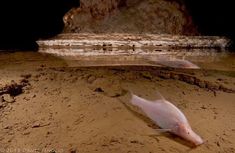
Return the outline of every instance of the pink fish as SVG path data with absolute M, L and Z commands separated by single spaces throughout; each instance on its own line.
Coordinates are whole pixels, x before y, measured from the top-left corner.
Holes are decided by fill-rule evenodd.
M 176 60 L 164 60 L 156 62 L 157 63 L 161 65 L 175 68 L 179 68 L 192 69 L 200 69 L 198 66 L 186 60 L 178 59 L 174 59 Z
M 156 64 L 168 67 L 176 68 L 191 69 L 200 69 L 200 67 L 187 60 L 174 58 L 167 57 L 163 57 L 162 56 L 158 57 L 145 57 L 146 60 L 150 62 Z
M 137 96 L 132 94 L 132 96 L 131 103 L 141 108 L 146 115 L 151 119 L 161 128 L 160 131 L 165 131 L 170 132 L 183 138 L 194 144 L 196 146 L 202 144 L 203 144 L 203 142 L 202 138 L 193 131 L 186 118 L 184 114 L 174 105 L 168 101 L 166 100 L 161 96 L 161 99 L 153 101 L 150 101 Z

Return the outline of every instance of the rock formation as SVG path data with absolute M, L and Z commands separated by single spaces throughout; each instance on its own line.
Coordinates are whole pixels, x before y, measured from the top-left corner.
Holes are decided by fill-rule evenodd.
M 173 0 L 95 0 L 97 1 L 89 0 L 80 0 L 80 8 L 73 9 L 67 13 L 64 17 L 65 27 L 64 32 L 74 32 L 78 33 L 82 32 L 95 33 L 135 33 L 139 34 L 143 33 L 164 34 L 187 34 L 193 35 L 197 34 L 196 27 L 193 25 L 192 20 L 185 7 L 184 4 L 179 1 Z

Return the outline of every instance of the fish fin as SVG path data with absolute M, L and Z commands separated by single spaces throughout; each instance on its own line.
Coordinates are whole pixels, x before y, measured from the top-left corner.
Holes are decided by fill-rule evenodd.
M 159 100 L 159 99 L 163 100 L 163 101 L 167 101 L 166 100 L 161 94 L 158 90 L 157 93 L 156 91 L 158 98 L 160 98 L 156 100 L 155 101 L 155 102 L 159 102 Z
M 133 90 L 128 89 L 130 90 L 128 90 L 132 97 L 134 94 L 132 91 Z
M 158 132 L 162 132 L 161 133 L 167 132 L 171 132 L 173 130 L 169 129 L 154 129 Z

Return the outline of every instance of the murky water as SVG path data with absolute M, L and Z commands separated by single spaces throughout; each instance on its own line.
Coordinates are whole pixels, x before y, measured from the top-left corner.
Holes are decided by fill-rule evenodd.
M 162 60 L 171 62 L 170 66 L 173 66 L 176 60 L 183 60 L 191 62 L 197 65 L 203 69 L 222 70 L 235 71 L 235 52 L 224 50 L 225 51 L 220 51 L 213 49 L 194 49 L 188 50 L 184 49 L 172 50 L 174 49 L 169 50 L 163 49 L 151 51 L 152 50 L 136 50 L 132 51 L 128 50 L 123 50 L 113 51 L 103 50 L 91 51 L 87 50 L 67 49 L 49 49 L 45 50 L 41 50 L 40 52 L 52 55 L 64 60 L 68 63 L 69 66 L 113 66 L 138 65 L 161 66 L 168 66 L 170 65 L 164 65 L 164 62 L 161 62 Z
M 145 66 L 154 66 L 159 67 L 170 66 L 174 66 L 176 60 L 181 60 L 188 61 L 198 66 L 202 69 L 230 71 L 235 71 L 235 52 L 224 50 L 225 51 L 220 51 L 212 49 L 206 49 L 202 50 L 198 49 L 186 50 L 161 50 L 152 52 L 146 51 L 136 51 L 133 53 L 127 52 L 120 50 L 115 54 L 111 54 L 107 51 L 98 51 L 91 55 L 79 51 L 75 49 L 48 49 L 37 52 L 0 52 L 0 57 L 1 67 L 6 67 L 10 65 L 15 66 L 22 64 L 26 66 L 32 67 L 37 65 L 46 64 L 50 66 L 54 66 L 58 67 L 61 66 L 76 67 L 83 66 L 81 67 L 98 66 L 136 66 L 140 65 Z M 169 64 L 163 64 L 167 60 Z M 165 61 L 161 62 L 163 58 Z

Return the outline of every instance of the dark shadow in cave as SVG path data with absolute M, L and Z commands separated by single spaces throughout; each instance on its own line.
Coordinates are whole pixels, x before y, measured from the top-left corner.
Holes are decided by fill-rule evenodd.
M 225 36 L 233 40 L 233 42 L 231 47 L 235 49 L 235 43 L 234 45 L 235 37 L 235 28 L 234 19 L 235 9 L 233 3 L 233 1 L 229 0 L 220 1 L 216 0 L 183 0 L 183 2 L 186 6 L 187 9 L 191 15 L 195 24 L 197 25 L 199 32 L 200 32 L 204 35 L 214 35 Z
M 64 26 L 63 19 L 64 14 L 68 11 L 73 7 L 78 7 L 80 3 L 79 0 L 9 0 L 0 2 L 0 20 L 1 18 L 0 27 L 0 50 L 37 50 L 38 47 L 35 41 L 40 38 L 46 38 L 51 37 L 61 32 Z

